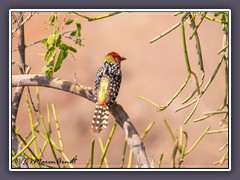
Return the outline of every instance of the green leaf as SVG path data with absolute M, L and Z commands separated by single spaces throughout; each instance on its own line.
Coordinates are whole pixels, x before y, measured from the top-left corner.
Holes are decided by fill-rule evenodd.
M 69 48 L 69 46 L 64 43 L 61 43 L 61 45 L 60 43 L 58 47 L 62 50 L 68 50 Z
M 43 43 L 45 43 L 47 47 L 47 48 L 51 48 L 53 46 L 58 46 L 61 42 L 61 36 L 59 32 L 60 31 L 56 31 L 52 33 L 51 33 L 48 38 L 46 43 L 44 38 Z
M 52 67 L 48 66 L 45 66 L 43 67 L 42 68 L 42 73 L 46 72 L 47 71 Z
M 55 31 L 54 35 L 55 33 L 55 45 L 58 46 L 61 42 L 61 36 L 58 31 Z
M 51 65 L 47 65 L 43 67 L 42 68 L 42 73 L 45 73 L 48 78 L 51 77 L 52 77 L 53 73 L 53 66 Z
M 71 32 L 70 36 L 75 36 L 77 32 L 77 30 L 75 30 Z
M 53 26 L 56 18 L 56 14 L 54 13 L 49 17 L 48 24 L 49 25 Z
M 45 73 L 48 78 L 52 77 L 53 75 L 53 67 L 51 66 Z
M 77 51 L 75 48 L 64 43 L 60 43 L 62 44 L 59 44 L 59 48 L 62 50 L 69 50 L 76 53 Z
M 84 46 L 82 43 L 81 39 L 77 39 L 75 42 L 75 44 L 77 44 L 81 46 Z
M 42 40 L 41 43 L 45 45 L 46 46 L 47 46 L 47 42 L 48 38 L 46 38 Z
M 80 21 L 77 21 L 76 23 L 77 29 L 77 33 L 80 38 L 81 35 L 81 26 Z
M 45 55 L 45 61 L 49 63 L 51 60 L 52 62 L 56 53 L 56 47 L 52 47 L 49 49 L 48 50 Z
M 74 47 L 70 46 L 68 46 L 68 49 L 73 52 L 76 53 L 77 51 Z
M 55 39 L 55 34 L 53 33 L 51 34 L 50 34 L 47 40 L 47 44 L 46 42 L 47 45 L 47 48 L 51 48 L 53 46 Z
M 73 21 L 73 19 L 68 19 L 65 23 L 65 25 L 68 25 L 72 23 Z
M 54 72 L 58 71 L 61 67 L 62 65 L 63 60 L 67 57 L 68 53 L 68 51 L 66 50 L 61 50 L 59 54 L 54 68 Z

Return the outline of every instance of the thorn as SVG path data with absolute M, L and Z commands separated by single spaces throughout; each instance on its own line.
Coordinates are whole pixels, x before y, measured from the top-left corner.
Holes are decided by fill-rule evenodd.
M 74 73 L 74 78 L 73 82 L 76 83 L 76 73 Z

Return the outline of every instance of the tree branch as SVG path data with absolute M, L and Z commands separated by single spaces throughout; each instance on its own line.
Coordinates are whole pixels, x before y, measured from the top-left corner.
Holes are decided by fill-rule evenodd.
M 12 101 L 12 149 L 16 155 L 19 149 L 19 143 L 17 137 L 15 133 L 16 123 L 16 119 L 18 111 L 19 104 L 21 99 L 24 88 L 25 87 L 17 87 L 15 91 L 15 93 L 14 97 Z M 18 24 L 22 24 L 19 28 L 18 31 L 18 49 L 20 57 L 18 64 L 19 64 L 19 72 L 20 74 L 24 74 L 25 72 L 25 47 L 24 28 L 24 24 L 21 23 L 23 22 L 23 13 L 21 12 L 17 12 L 17 16 Z M 23 168 L 27 168 L 28 166 L 21 163 L 20 166 Z M 19 157 L 19 160 L 24 159 L 24 158 L 21 154 Z M 26 71 L 29 71 L 31 69 L 26 69 Z M 18 162 L 22 162 L 24 161 L 20 161 Z
M 27 75 L 13 75 L 12 78 L 12 87 L 25 86 L 40 86 L 57 89 L 75 94 L 85 98 L 93 102 L 94 102 L 94 93 L 92 88 L 88 87 L 72 82 L 57 78 L 54 77 L 48 78 L 43 75 L 29 74 Z M 143 168 L 149 168 L 149 163 L 146 154 L 144 145 L 137 131 L 133 125 L 130 121 L 128 114 L 125 112 L 122 106 L 116 103 L 111 106 L 110 111 L 115 118 L 117 122 L 123 130 L 129 146 L 133 153 L 136 161 L 138 165 L 138 167 Z

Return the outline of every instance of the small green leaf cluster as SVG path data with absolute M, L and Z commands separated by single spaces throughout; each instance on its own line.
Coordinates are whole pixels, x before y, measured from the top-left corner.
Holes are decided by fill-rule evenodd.
M 49 17 L 48 23 L 47 21 L 46 25 L 55 27 L 55 31 L 48 36 L 48 38 L 42 40 L 41 43 L 44 44 L 47 49 L 47 51 L 45 54 L 45 61 L 47 64 L 42 68 L 42 72 L 46 72 L 47 77 L 52 77 L 54 72 L 57 72 L 62 66 L 63 60 L 65 60 L 69 54 L 70 53 L 76 53 L 77 51 L 75 48 L 67 44 L 62 41 L 62 34 L 60 34 L 58 26 L 57 18 L 57 14 L 55 13 Z M 81 46 L 82 46 L 82 43 L 80 38 L 81 36 L 81 25 L 79 21 L 77 21 L 76 24 L 76 30 L 73 30 L 70 35 L 72 36 L 76 36 L 77 37 L 75 43 Z M 65 23 L 65 25 L 69 25 L 75 20 L 71 19 L 68 19 Z

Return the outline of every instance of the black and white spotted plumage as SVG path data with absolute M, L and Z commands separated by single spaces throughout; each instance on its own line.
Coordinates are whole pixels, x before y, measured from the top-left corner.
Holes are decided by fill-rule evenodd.
M 109 77 L 110 81 L 109 92 L 109 100 L 110 101 L 106 102 L 108 107 L 110 107 L 116 99 L 117 96 L 119 92 L 122 76 L 120 66 L 117 64 L 110 64 L 106 63 L 100 68 L 99 69 L 97 73 L 97 77 L 95 81 L 95 92 L 96 94 L 95 99 L 97 102 L 97 98 L 100 82 L 102 78 L 102 77 L 106 76 Z
M 116 56 L 111 57 L 116 59 L 116 61 L 114 62 L 107 60 L 105 60 L 104 65 L 98 69 L 95 82 L 95 98 L 96 106 L 93 117 L 91 130 L 95 133 L 99 133 L 102 129 L 102 127 L 106 128 L 107 126 L 108 121 L 109 109 L 116 99 L 119 92 L 122 77 L 120 60 L 121 61 L 126 59 L 120 56 L 116 53 L 112 52 L 107 55 L 107 56 L 111 55 L 110 56 L 114 55 Z

